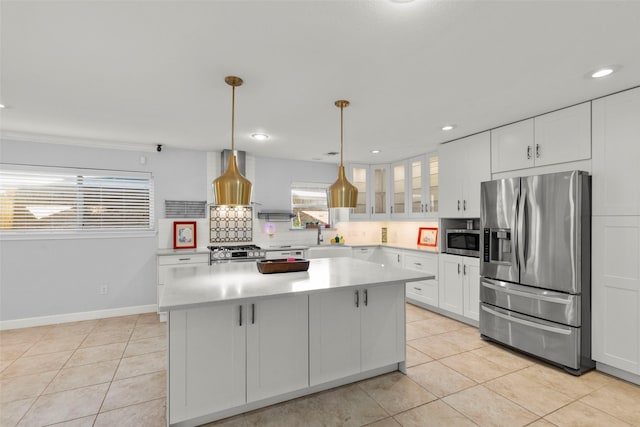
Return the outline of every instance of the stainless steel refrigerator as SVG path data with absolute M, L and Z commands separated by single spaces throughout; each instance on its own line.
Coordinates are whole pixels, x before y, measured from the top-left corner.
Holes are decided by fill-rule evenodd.
M 479 323 L 482 336 L 554 363 L 577 375 L 595 367 L 591 357 L 591 297 L 590 230 L 591 226 L 590 195 L 590 178 L 586 172 L 571 171 L 559 173 L 490 181 L 481 184 L 481 199 L 480 316 Z

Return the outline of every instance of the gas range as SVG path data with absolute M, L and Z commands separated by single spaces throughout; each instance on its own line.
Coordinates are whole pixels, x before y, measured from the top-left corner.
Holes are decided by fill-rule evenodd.
M 247 261 L 265 259 L 266 252 L 256 245 L 252 244 L 241 244 L 243 245 L 211 246 L 207 246 L 210 250 L 210 264 L 218 262 Z

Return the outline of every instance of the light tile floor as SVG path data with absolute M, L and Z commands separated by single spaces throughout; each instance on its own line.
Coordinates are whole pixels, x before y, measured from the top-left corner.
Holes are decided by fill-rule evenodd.
M 374 427 L 421 426 L 640 426 L 640 387 L 595 371 L 576 378 L 550 366 L 481 340 L 477 329 L 412 305 L 407 305 L 407 376 L 396 372 L 279 404 L 215 423 L 209 426 L 370 426 Z M 165 426 L 166 390 L 166 324 L 160 323 L 154 313 L 0 332 L 0 426 Z

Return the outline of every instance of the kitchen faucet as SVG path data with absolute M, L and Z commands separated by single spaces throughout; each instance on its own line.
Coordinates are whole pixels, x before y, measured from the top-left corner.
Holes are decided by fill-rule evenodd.
M 321 231 L 320 222 L 316 223 L 318 232 L 317 235 L 317 245 L 320 245 L 323 241 L 323 237 Z

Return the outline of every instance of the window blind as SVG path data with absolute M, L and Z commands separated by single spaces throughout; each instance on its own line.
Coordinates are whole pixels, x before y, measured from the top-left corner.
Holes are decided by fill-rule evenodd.
M 78 169 L 35 167 L 0 164 L 0 231 L 102 231 L 115 230 L 119 231 L 132 230 L 137 231 L 153 229 L 154 222 L 153 207 L 153 180 L 150 173 Z

